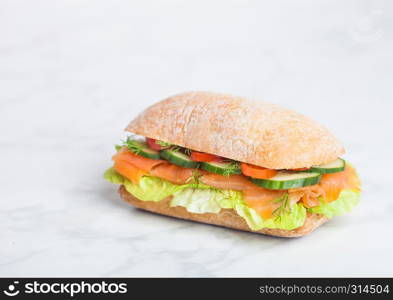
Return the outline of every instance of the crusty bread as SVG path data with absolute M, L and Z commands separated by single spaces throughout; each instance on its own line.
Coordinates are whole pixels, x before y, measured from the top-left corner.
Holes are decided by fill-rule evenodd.
M 300 237 L 310 233 L 328 220 L 326 217 L 316 214 L 308 214 L 305 222 L 303 226 L 293 230 L 271 229 L 266 228 L 258 231 L 252 231 L 248 226 L 244 219 L 237 214 L 233 209 L 222 209 L 220 213 L 206 213 L 202 214 L 190 213 L 183 207 L 178 206 L 176 207 L 170 207 L 169 203 L 172 197 L 171 196 L 159 202 L 146 201 L 142 201 L 138 199 L 131 194 L 127 192 L 123 185 L 118 189 L 122 199 L 136 207 L 142 209 L 155 213 L 174 217 L 189 220 L 231 228 L 244 231 L 248 231 L 267 235 L 283 237 Z
M 128 125 L 127 130 L 136 134 L 160 140 L 195 150 L 214 154 L 239 161 L 274 169 L 290 169 L 308 167 L 329 162 L 335 159 L 344 153 L 344 148 L 339 142 L 327 129 L 301 114 L 268 103 L 249 100 L 243 98 L 207 92 L 191 92 L 173 96 L 150 106 Z

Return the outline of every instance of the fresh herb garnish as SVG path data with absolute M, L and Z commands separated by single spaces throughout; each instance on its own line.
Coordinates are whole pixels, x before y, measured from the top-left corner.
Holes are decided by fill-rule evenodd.
M 282 217 L 280 216 L 284 214 L 290 212 L 290 208 L 289 195 L 290 194 L 286 193 L 285 194 L 278 198 L 273 201 L 277 204 L 280 203 L 280 206 L 274 210 L 272 214 L 278 217 Z

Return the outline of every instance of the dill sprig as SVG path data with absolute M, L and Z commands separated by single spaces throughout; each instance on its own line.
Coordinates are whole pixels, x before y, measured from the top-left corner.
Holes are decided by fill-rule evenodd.
M 127 139 L 122 141 L 123 145 L 129 149 L 129 150 L 138 155 L 139 154 L 141 153 L 143 145 L 143 142 L 139 141 L 136 140 L 131 137 L 127 137 Z
M 171 145 L 169 149 L 172 151 L 177 152 L 182 152 L 182 147 L 174 145 Z
M 274 203 L 280 203 L 280 206 L 274 210 L 272 214 L 278 217 L 279 217 L 284 214 L 290 212 L 290 206 L 289 195 L 290 194 L 286 193 L 285 194 L 278 198 L 274 200 Z
M 187 148 L 181 147 L 182 146 L 171 145 L 169 149 L 176 152 L 180 152 L 187 155 L 188 156 L 192 155 L 191 154 L 191 150 Z

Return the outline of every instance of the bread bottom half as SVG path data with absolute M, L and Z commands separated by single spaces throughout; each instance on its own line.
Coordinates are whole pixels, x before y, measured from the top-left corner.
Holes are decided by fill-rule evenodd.
M 155 213 L 188 220 L 225 227 L 262 234 L 281 237 L 300 237 L 308 234 L 315 230 L 319 226 L 326 222 L 328 219 L 322 215 L 316 214 L 308 214 L 306 219 L 304 225 L 293 230 L 275 229 L 264 228 L 260 230 L 256 231 L 251 230 L 244 219 L 237 214 L 235 210 L 231 209 L 223 209 L 218 213 L 208 213 L 200 214 L 188 212 L 185 208 L 180 206 L 170 207 L 170 201 L 172 197 L 168 197 L 158 202 L 146 201 L 142 201 L 138 199 L 131 194 L 127 192 L 123 185 L 119 187 L 119 192 L 123 200 L 138 208 Z

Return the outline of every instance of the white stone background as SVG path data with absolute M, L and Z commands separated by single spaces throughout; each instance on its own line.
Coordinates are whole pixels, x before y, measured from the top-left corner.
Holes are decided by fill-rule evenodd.
M 305 1 L 178 1 L 167 1 L 1 0 L 0 8 L 0 276 L 345 276 L 393 276 L 392 203 L 393 101 L 393 3 L 389 1 Z M 279 239 L 172 219 L 138 211 L 119 200 L 115 187 L 102 179 L 102 172 L 111 165 L 114 144 L 118 142 L 127 123 L 147 105 L 173 94 L 191 90 L 207 90 L 252 97 L 277 103 L 311 116 L 331 129 L 347 147 L 346 158 L 356 166 L 362 178 L 364 191 L 361 204 L 352 214 L 334 219 L 311 235 L 300 239 Z

